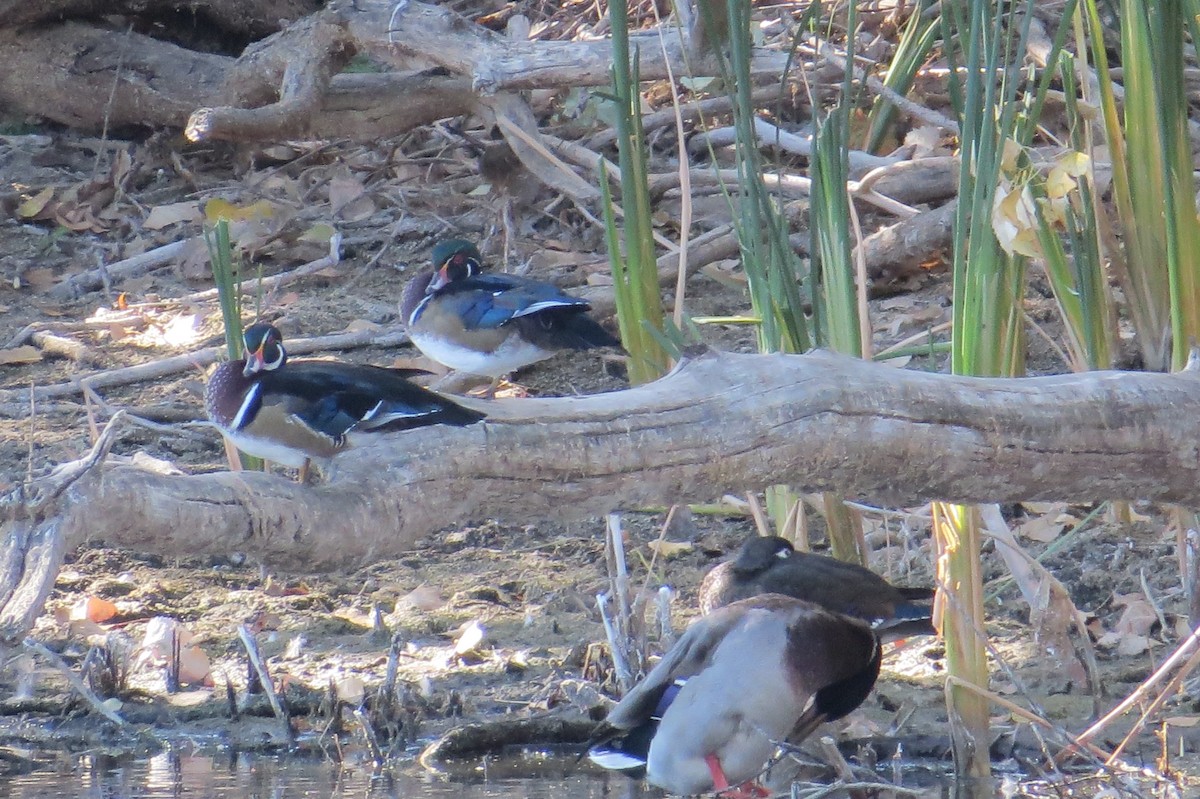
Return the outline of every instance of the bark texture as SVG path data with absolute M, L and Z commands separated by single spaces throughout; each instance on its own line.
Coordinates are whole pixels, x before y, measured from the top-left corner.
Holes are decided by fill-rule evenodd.
M 1192 421 L 1200 414 L 1200 372 L 1163 374 L 1104 372 L 1020 379 L 967 378 L 896 369 L 822 352 L 802 356 L 721 354 L 707 351 L 655 383 L 626 391 L 586 397 L 479 402 L 490 418 L 463 429 L 431 429 L 375 436 L 336 461 L 333 479 L 318 487 L 303 487 L 276 476 L 248 472 L 165 478 L 126 467 L 98 470 L 73 485 L 63 506 L 62 529 L 71 546 L 90 539 L 170 555 L 242 551 L 278 565 L 310 569 L 364 562 L 401 552 L 425 535 L 447 526 L 488 518 L 524 522 L 567 521 L 640 505 L 708 500 L 725 492 L 757 489 L 783 481 L 807 491 L 831 491 L 896 507 L 938 498 L 962 503 L 1049 500 L 1147 499 L 1200 506 L 1200 435 Z

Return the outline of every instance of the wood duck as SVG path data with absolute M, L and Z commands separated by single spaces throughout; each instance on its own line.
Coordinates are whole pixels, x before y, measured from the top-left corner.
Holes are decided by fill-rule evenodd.
M 790 542 L 777 536 L 754 536 L 745 542 L 736 557 L 713 568 L 703 579 L 699 592 L 701 612 L 705 614 L 731 602 L 764 593 L 778 593 L 815 603 L 834 611 L 859 618 L 871 624 L 884 641 L 892 641 L 910 635 L 933 635 L 932 610 L 933 589 L 894 586 L 878 575 L 864 567 L 821 555 L 796 551 Z
M 436 424 L 465 426 L 484 418 L 484 414 L 460 405 L 405 379 L 420 370 L 401 370 L 322 360 L 288 361 L 280 330 L 269 324 L 257 323 L 244 330 L 245 358 L 222 363 L 213 373 L 207 384 L 205 403 L 208 417 L 239 450 L 277 463 L 306 470 L 308 458 L 326 460 L 347 446 L 350 433 L 402 430 Z
M 733 796 L 761 795 L 761 788 L 749 782 L 762 772 L 781 741 L 799 742 L 822 723 L 843 717 L 864 702 L 878 676 L 881 660 L 880 641 L 866 623 L 787 596 L 765 594 L 728 605 L 694 621 L 662 660 L 610 711 L 588 753 L 594 763 L 645 779 L 673 794 L 690 795 L 732 789 Z
M 497 383 L 502 376 L 567 349 L 580 350 L 598 347 L 620 347 L 620 342 L 586 314 L 590 306 L 585 300 L 565 294 L 551 284 L 507 274 L 482 274 L 482 258 L 477 247 L 468 241 L 457 239 L 439 243 L 432 253 L 433 267 L 406 283 L 399 308 L 413 344 L 427 356 L 455 370 L 492 377 Z

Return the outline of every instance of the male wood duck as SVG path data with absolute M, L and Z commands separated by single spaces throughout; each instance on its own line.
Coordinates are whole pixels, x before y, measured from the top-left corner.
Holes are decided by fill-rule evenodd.
M 459 405 L 449 399 L 408 381 L 405 376 L 421 372 L 321 360 L 288 361 L 280 331 L 271 324 L 257 323 L 244 330 L 245 358 L 222 363 L 209 378 L 205 398 L 207 416 L 233 444 L 247 453 L 291 467 L 306 469 L 308 459 L 328 459 L 347 446 L 350 433 L 402 430 L 436 424 L 463 426 L 479 421 L 485 414 Z
M 822 723 L 843 717 L 864 702 L 878 676 L 881 660 L 880 641 L 866 623 L 787 596 L 765 594 L 730 604 L 694 621 L 662 660 L 610 711 L 588 753 L 594 763 L 645 779 L 673 794 L 689 795 L 718 791 L 741 797 L 762 796 L 760 787 L 750 782 L 762 772 L 781 741 L 799 742 Z
M 587 314 L 590 306 L 585 300 L 567 295 L 551 284 L 508 274 L 483 274 L 480 251 L 469 241 L 455 239 L 438 244 L 432 253 L 433 267 L 410 280 L 403 290 L 400 309 L 413 344 L 429 357 L 455 370 L 491 377 L 496 381 L 515 370 L 545 359 L 564 349 L 581 350 L 598 347 L 619 347 L 621 343 Z
M 745 542 L 736 557 L 713 568 L 703 579 L 699 592 L 701 612 L 707 614 L 728 603 L 763 593 L 778 593 L 815 603 L 834 611 L 859 618 L 871 624 L 884 641 L 891 641 L 911 635 L 933 635 L 932 610 L 933 589 L 894 586 L 878 575 L 864 567 L 821 555 L 796 551 L 790 542 L 778 536 L 753 536 Z

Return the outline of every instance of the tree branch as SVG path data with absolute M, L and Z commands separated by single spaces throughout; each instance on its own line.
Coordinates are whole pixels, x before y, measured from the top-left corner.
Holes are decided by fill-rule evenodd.
M 246 551 L 275 564 L 309 569 L 394 555 L 436 529 L 484 518 L 529 522 L 580 519 L 623 507 L 706 500 L 728 491 L 756 490 L 782 481 L 806 491 L 833 491 L 899 506 L 935 499 L 966 503 L 1047 500 L 1147 499 L 1200 506 L 1200 434 L 1191 422 L 1200 412 L 1200 374 L 1190 371 L 1173 375 L 1109 372 L 1016 379 L 971 378 L 902 370 L 823 352 L 800 356 L 709 353 L 688 361 L 664 379 L 632 390 L 577 398 L 504 400 L 485 403 L 489 419 L 468 429 L 434 428 L 370 437 L 349 457 L 338 458 L 333 480 L 315 489 L 262 473 L 162 477 L 119 466 L 90 476 L 73 487 L 61 526 L 71 545 L 90 538 L 170 555 Z

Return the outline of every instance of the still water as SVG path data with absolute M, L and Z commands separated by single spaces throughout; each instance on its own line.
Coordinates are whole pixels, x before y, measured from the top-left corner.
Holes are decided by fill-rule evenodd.
M 75 799 L 309 799 L 449 799 L 601 799 L 625 797 L 634 784 L 620 776 L 599 774 L 575 765 L 574 758 L 524 759 L 467 770 L 448 776 L 425 773 L 419 769 L 375 771 L 369 764 L 339 764 L 329 760 L 251 755 L 213 756 L 166 753 L 145 759 L 116 758 L 93 755 L 64 758 L 27 773 L 0 777 L 0 797 L 18 799 L 50 798 Z
M 370 763 L 337 763 L 330 759 L 252 755 L 184 754 L 169 752 L 146 758 L 112 757 L 93 754 L 57 757 L 26 773 L 0 776 L 0 799 L 61 799 L 373 799 L 625 799 L 660 797 L 661 793 L 618 775 L 595 771 L 569 757 L 534 754 L 507 758 L 462 769 L 452 774 L 432 774 L 418 768 L 375 770 Z M 936 797 L 945 793 L 936 789 L 918 795 Z

